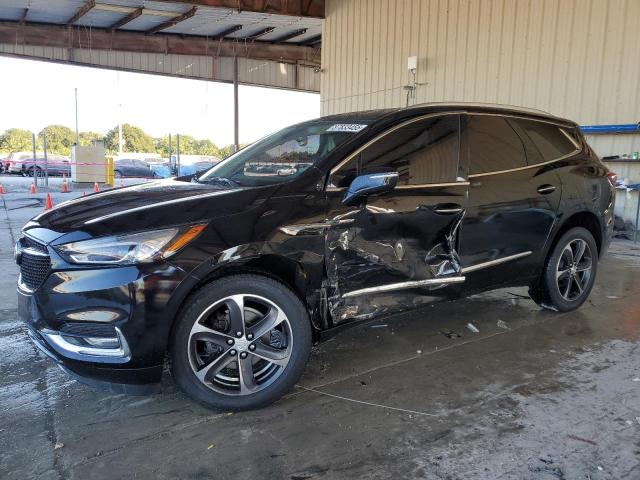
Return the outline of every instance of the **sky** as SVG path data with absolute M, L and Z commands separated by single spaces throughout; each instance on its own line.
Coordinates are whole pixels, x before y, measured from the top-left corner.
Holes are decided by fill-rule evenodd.
M 0 73 L 3 87 L 0 91 L 0 132 L 13 127 L 26 129 L 37 132 L 49 124 L 63 124 L 75 130 L 74 88 L 78 88 L 78 116 L 79 130 L 103 133 L 117 125 L 119 121 L 136 125 L 154 137 L 177 133 L 188 134 L 198 139 L 210 139 L 219 146 L 233 144 L 233 86 L 228 84 L 66 65 L 30 60 L 0 57 Z M 240 143 L 250 143 L 263 136 L 291 124 L 318 117 L 320 112 L 319 95 L 266 88 L 239 86 Z

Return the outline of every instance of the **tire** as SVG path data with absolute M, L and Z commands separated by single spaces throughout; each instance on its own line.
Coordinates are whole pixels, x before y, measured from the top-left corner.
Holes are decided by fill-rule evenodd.
M 530 296 L 536 303 L 545 308 L 561 312 L 569 312 L 577 309 L 586 301 L 592 289 L 596 276 L 598 264 L 598 253 L 596 244 L 592 234 L 584 228 L 576 227 L 567 231 L 555 244 L 546 261 L 543 273 L 538 283 L 529 289 Z
M 188 300 L 188 304 L 179 315 L 170 340 L 171 370 L 177 384 L 189 397 L 210 408 L 228 411 L 237 411 L 264 407 L 279 399 L 293 387 L 304 371 L 311 349 L 311 325 L 306 308 L 295 294 L 282 283 L 263 276 L 242 274 L 224 277 L 201 288 Z M 240 301 L 244 307 L 240 316 Z
M 33 176 L 37 174 L 38 178 L 42 178 L 43 177 L 43 173 L 41 169 L 38 167 L 30 167 L 27 171 L 27 176 L 30 177 L 35 177 Z

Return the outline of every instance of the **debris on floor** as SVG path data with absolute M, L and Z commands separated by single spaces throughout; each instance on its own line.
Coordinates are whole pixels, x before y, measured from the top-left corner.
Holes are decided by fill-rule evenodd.
M 595 441 L 577 436 L 569 433 L 568 438 L 579 441 L 587 443 L 593 445 L 597 445 L 597 443 Z
M 448 338 L 452 339 L 455 338 L 459 338 L 462 336 L 456 332 L 452 330 L 443 330 L 441 333 Z
M 386 328 L 389 326 L 386 324 L 376 324 L 374 325 L 370 325 L 369 328 L 374 329 Z
M 467 327 L 471 332 L 475 333 L 479 333 L 479 329 L 473 324 L 470 321 L 467 325 Z
M 497 322 L 497 326 L 500 328 L 507 329 L 508 331 L 509 327 L 506 322 L 505 322 L 502 320 L 498 320 Z
M 64 447 L 64 443 L 60 442 L 57 442 L 54 447 L 54 450 L 58 450 Z

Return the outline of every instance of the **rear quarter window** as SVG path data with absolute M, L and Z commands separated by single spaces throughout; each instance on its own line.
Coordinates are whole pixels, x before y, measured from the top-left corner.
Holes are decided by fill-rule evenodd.
M 523 130 L 539 151 L 544 161 L 550 161 L 572 153 L 579 149 L 579 145 L 570 131 L 559 126 L 553 124 L 531 120 L 517 119 L 515 121 Z

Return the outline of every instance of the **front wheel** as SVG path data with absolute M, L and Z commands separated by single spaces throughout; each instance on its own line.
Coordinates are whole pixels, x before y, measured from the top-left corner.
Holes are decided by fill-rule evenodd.
M 579 308 L 589 295 L 595 280 L 598 263 L 598 253 L 596 244 L 592 234 L 584 228 L 576 227 L 567 231 L 557 242 L 548 258 L 540 281 L 530 289 L 530 297 L 543 307 L 562 312 L 567 312 Z
M 179 315 L 171 341 L 171 366 L 176 382 L 187 395 L 210 408 L 236 411 L 263 407 L 275 401 L 288 392 L 303 373 L 311 348 L 311 327 L 306 308 L 294 293 L 281 283 L 259 275 L 235 275 L 220 279 L 203 287 L 191 299 L 187 308 Z

